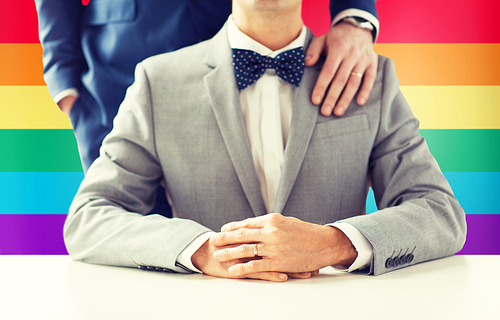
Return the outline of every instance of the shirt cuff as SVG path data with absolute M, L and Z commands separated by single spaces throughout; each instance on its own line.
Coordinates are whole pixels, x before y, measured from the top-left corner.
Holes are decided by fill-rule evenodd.
M 55 95 L 53 99 L 57 105 L 57 103 L 58 103 L 64 98 L 68 96 L 73 96 L 76 98 L 80 97 L 79 96 L 78 90 L 75 88 L 70 88 L 63 90 L 56 95 Z
M 374 37 L 373 42 L 375 43 L 378 37 L 380 27 L 378 19 L 370 13 L 369 12 L 358 9 L 346 9 L 337 14 L 332 21 L 331 27 L 332 26 L 333 26 L 340 22 L 343 19 L 349 16 L 362 18 L 368 21 L 372 24 L 374 28 L 373 37 Z
M 193 240 L 179 255 L 176 260 L 176 262 L 182 265 L 192 271 L 199 273 L 203 273 L 192 264 L 191 258 L 192 256 L 215 232 L 205 232 Z
M 370 267 L 373 254 L 373 249 L 371 245 L 364 235 L 358 230 L 353 226 L 347 223 L 337 222 L 330 225 L 339 229 L 348 237 L 358 253 L 357 257 L 353 264 L 349 266 L 339 265 L 333 265 L 334 268 L 345 271 L 349 272 Z

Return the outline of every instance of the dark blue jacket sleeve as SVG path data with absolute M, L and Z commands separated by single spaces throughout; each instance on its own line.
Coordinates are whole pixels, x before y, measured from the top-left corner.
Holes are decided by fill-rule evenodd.
M 375 4 L 376 0 L 331 0 L 329 5 L 331 17 L 332 19 L 339 13 L 344 10 L 352 8 L 361 10 L 366 11 L 370 13 L 378 19 L 377 10 Z
M 36 7 L 38 15 L 39 29 L 39 35 L 43 50 L 44 78 L 52 98 L 63 90 L 74 87 L 78 89 L 81 85 L 80 77 L 83 69 L 87 68 L 80 44 L 80 32 L 83 10 L 83 6 L 81 0 L 35 0 Z

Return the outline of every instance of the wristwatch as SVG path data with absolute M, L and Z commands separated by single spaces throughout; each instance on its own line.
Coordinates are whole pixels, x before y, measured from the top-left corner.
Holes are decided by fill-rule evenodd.
M 374 27 L 372 24 L 372 23 L 365 19 L 358 17 L 349 16 L 341 20 L 347 22 L 359 28 L 365 29 L 371 31 L 373 34 L 374 28 Z

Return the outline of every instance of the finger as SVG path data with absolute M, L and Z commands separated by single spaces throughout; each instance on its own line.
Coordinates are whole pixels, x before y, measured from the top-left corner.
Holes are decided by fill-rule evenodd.
M 361 89 L 358 94 L 357 101 L 358 105 L 364 105 L 368 98 L 372 90 L 376 76 L 377 65 L 375 63 L 375 66 L 371 66 L 366 70 L 364 75 L 363 78 L 363 83 Z
M 314 37 L 310 43 L 306 53 L 305 64 L 307 66 L 311 66 L 315 64 L 318 60 L 324 48 L 326 39 L 326 35 L 325 35 L 318 37 Z
M 264 280 L 276 282 L 284 282 L 288 280 L 288 275 L 284 273 L 268 271 L 269 272 L 262 272 L 251 274 L 246 275 L 242 278 L 256 279 L 260 280 Z
M 244 220 L 235 222 L 228 223 L 222 226 L 221 229 L 222 232 L 226 232 L 243 228 L 248 229 L 253 229 L 264 228 L 269 221 L 271 223 L 280 221 L 284 217 L 279 213 L 268 213 L 268 214 L 261 216 L 253 218 L 248 218 Z
M 312 101 L 315 105 L 319 105 L 322 102 L 326 92 L 339 67 L 342 58 L 332 51 L 330 51 L 324 63 L 317 80 L 312 94 Z M 331 107 L 333 108 L 333 103 Z
M 244 263 L 236 264 L 232 266 L 228 269 L 229 273 L 234 276 L 243 276 L 260 272 L 271 271 L 276 271 L 271 268 L 271 263 L 269 259 L 262 259 L 258 260 L 252 260 L 248 262 Z
M 288 278 L 302 279 L 306 279 L 311 277 L 316 276 L 319 274 L 319 270 L 317 270 L 310 272 L 292 273 L 288 273 L 286 274 L 290 277 Z
M 261 228 L 265 226 L 266 216 L 264 215 L 265 216 L 261 216 L 253 218 L 248 218 L 244 220 L 235 222 L 231 222 L 226 224 L 221 227 L 221 232 L 226 232 L 230 231 L 244 228 L 249 229 Z
M 359 88 L 361 84 L 364 71 L 356 68 L 350 73 L 349 79 L 344 89 L 340 99 L 338 100 L 337 104 L 334 109 L 335 115 L 340 116 L 344 114 L 355 95 Z
M 248 258 L 253 258 L 263 253 L 255 250 L 255 244 L 244 244 L 233 248 L 229 248 L 217 250 L 213 253 L 213 257 L 217 262 L 222 262 L 239 259 Z M 262 245 L 260 245 L 260 249 L 262 252 Z
M 323 103 L 322 110 L 322 114 L 326 116 L 330 116 L 332 112 L 335 105 L 336 105 L 341 93 L 349 80 L 351 73 L 354 67 L 354 63 L 349 60 L 344 60 L 340 66 L 335 77 L 333 80 L 327 95 Z
M 218 247 L 236 244 L 253 243 L 259 242 L 263 239 L 260 234 L 261 229 L 237 229 L 239 230 L 218 233 L 210 237 L 210 244 L 214 246 Z
M 289 273 L 287 274 L 289 278 L 298 279 L 307 279 L 311 277 L 311 272 L 304 272 L 300 273 Z

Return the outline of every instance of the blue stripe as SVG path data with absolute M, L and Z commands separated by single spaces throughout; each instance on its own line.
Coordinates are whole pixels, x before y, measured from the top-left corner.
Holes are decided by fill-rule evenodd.
M 500 172 L 444 172 L 444 174 L 461 206 L 462 206 L 466 214 L 500 214 Z M 371 187 L 367 198 L 366 209 L 367 213 L 377 212 L 377 208 Z
M 463 208 L 466 214 L 500 214 L 500 172 L 443 172 L 450 185 L 456 197 Z
M 66 214 L 83 177 L 83 172 L 0 172 L 0 214 Z M 500 172 L 444 172 L 445 176 L 448 180 L 457 198 L 467 214 L 500 214 Z M 370 188 L 367 201 L 367 213 L 375 212 L 377 208 L 373 197 L 373 193 Z
M 0 214 L 66 214 L 83 178 L 83 172 L 0 172 Z
M 367 196 L 366 205 L 366 211 L 368 214 L 371 213 L 376 212 L 378 209 L 375 201 L 374 194 L 374 193 L 371 187 L 370 186 L 369 191 Z

